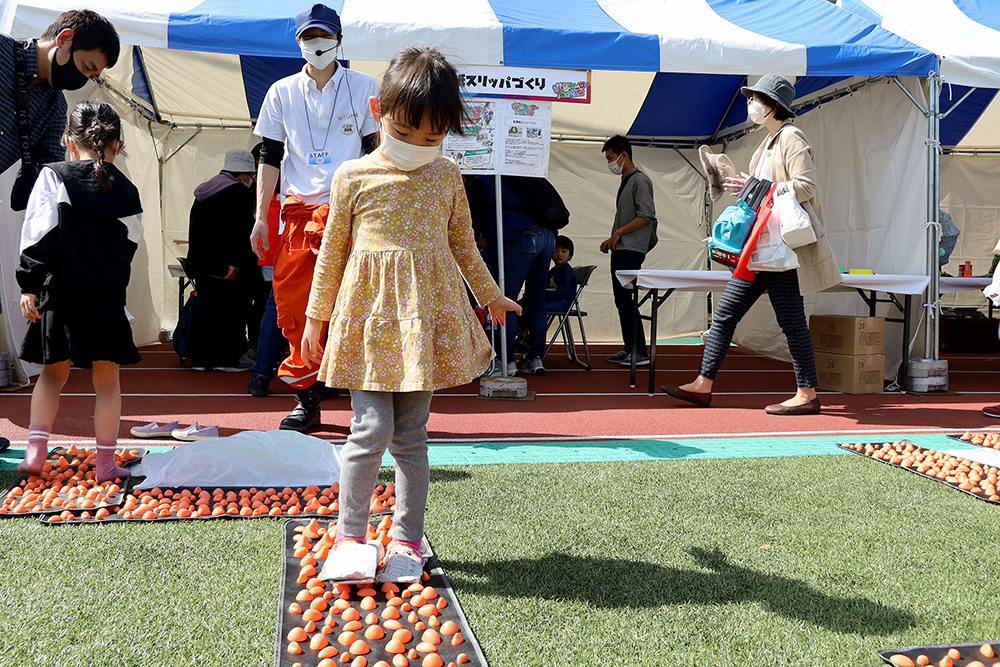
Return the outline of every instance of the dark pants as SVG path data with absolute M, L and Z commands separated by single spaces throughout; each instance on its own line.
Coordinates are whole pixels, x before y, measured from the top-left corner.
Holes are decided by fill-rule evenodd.
M 260 324 L 255 363 L 252 368 L 253 377 L 263 377 L 270 381 L 274 376 L 275 368 L 284 349 L 285 341 L 280 328 L 277 324 L 277 311 L 273 291 L 269 295 Z
M 762 294 L 767 291 L 778 322 L 788 341 L 798 388 L 814 388 L 818 385 L 813 347 L 804 311 L 803 298 L 800 294 L 796 270 L 781 272 L 757 272 L 753 282 L 734 277 L 730 279 L 713 316 L 713 323 L 706 339 L 700 374 L 713 381 L 729 348 L 737 324 Z
M 555 231 L 533 225 L 518 234 L 510 245 L 505 248 L 504 258 L 505 270 L 505 295 L 512 300 L 517 300 L 523 285 L 524 289 L 523 301 L 525 316 L 523 324 L 532 332 L 526 357 L 531 358 L 541 357 L 545 347 L 546 311 L 545 299 L 549 266 L 555 250 Z M 512 312 L 507 314 L 506 322 L 508 361 L 513 358 L 515 339 L 518 328 L 518 316 Z
M 246 350 L 245 336 L 243 332 L 245 320 L 245 289 L 236 281 L 229 281 L 209 276 L 195 277 L 197 295 L 191 325 L 189 353 L 195 366 L 234 366 Z
M 255 349 L 258 345 L 262 321 L 272 289 L 270 281 L 265 281 L 261 278 L 253 281 L 249 286 L 250 294 L 250 301 L 247 312 L 247 333 L 249 345 Z
M 645 254 L 636 251 L 624 250 L 613 250 L 611 254 L 610 266 L 613 292 L 615 305 L 618 312 L 625 351 L 631 353 L 633 340 L 635 340 L 637 354 L 647 355 L 647 348 L 643 325 L 640 320 L 634 320 L 635 309 L 632 290 L 627 289 L 623 286 L 615 275 L 617 271 L 640 269 L 645 258 Z

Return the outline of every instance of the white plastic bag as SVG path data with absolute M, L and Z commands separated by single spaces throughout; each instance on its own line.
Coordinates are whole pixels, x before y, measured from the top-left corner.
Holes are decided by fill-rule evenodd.
M 168 452 L 147 454 L 134 474 L 146 477 L 142 488 L 189 486 L 297 487 L 311 484 L 329 486 L 340 479 L 340 454 L 332 443 L 292 431 L 277 430 L 268 432 L 250 431 L 227 437 L 212 438 L 180 446 Z
M 772 211 L 758 237 L 756 245 L 746 268 L 752 271 L 779 272 L 795 269 L 799 267 L 797 256 L 792 249 L 784 243 L 779 221 Z M 758 213 L 759 215 L 764 211 L 763 207 Z
M 774 197 L 772 211 L 778 217 L 782 236 L 786 245 L 792 249 L 798 248 L 816 242 L 817 238 L 808 214 L 798 201 L 791 189 Z
M 1000 263 L 994 271 L 992 283 L 983 289 L 983 294 L 993 302 L 994 306 L 1000 306 Z M 998 243 L 998 247 L 1000 247 L 1000 243 Z

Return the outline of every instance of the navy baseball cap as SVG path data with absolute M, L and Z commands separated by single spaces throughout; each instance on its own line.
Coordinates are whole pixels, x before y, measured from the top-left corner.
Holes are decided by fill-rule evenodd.
M 328 31 L 334 35 L 340 35 L 342 31 L 340 18 L 336 11 L 322 4 L 315 4 L 298 13 L 296 17 L 296 31 L 295 35 L 297 39 L 306 29 L 313 27 L 321 28 Z

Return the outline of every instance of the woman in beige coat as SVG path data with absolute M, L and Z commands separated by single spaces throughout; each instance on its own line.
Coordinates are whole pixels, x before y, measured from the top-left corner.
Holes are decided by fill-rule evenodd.
M 821 406 L 816 395 L 817 377 L 813 349 L 804 310 L 803 296 L 835 286 L 841 282 L 838 264 L 827 239 L 817 187 L 815 165 L 811 147 L 803 132 L 791 124 L 794 89 L 789 80 L 769 73 L 754 86 L 741 88 L 741 92 L 748 98 L 748 116 L 753 123 L 764 126 L 768 133 L 754 154 L 749 167 L 753 175 L 777 183 L 775 194 L 792 191 L 809 216 L 817 238 L 817 242 L 795 249 L 800 268 L 781 272 L 757 272 L 753 281 L 731 278 L 714 314 L 712 326 L 708 334 L 699 375 L 695 381 L 682 386 L 662 385 L 661 390 L 674 397 L 702 407 L 710 406 L 713 382 L 729 347 L 737 324 L 761 295 L 767 292 L 779 324 L 788 341 L 797 383 L 797 394 L 783 403 L 767 406 L 766 413 L 782 415 L 819 414 Z M 724 188 L 734 194 L 741 189 L 748 174 L 725 179 Z

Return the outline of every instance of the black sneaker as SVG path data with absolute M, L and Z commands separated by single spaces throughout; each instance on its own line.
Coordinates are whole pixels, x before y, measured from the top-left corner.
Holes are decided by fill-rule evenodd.
M 267 397 L 269 393 L 270 378 L 263 376 L 254 376 L 248 386 L 248 393 L 254 397 Z
M 321 424 L 321 413 L 318 392 L 319 388 L 318 384 L 314 384 L 310 388 L 296 391 L 297 397 L 297 404 L 290 414 L 283 419 L 279 427 L 280 430 L 291 430 L 303 433 Z
M 641 353 L 636 353 L 636 367 L 650 366 L 650 359 L 648 355 Z M 631 354 L 627 354 L 619 363 L 622 367 L 631 367 Z

